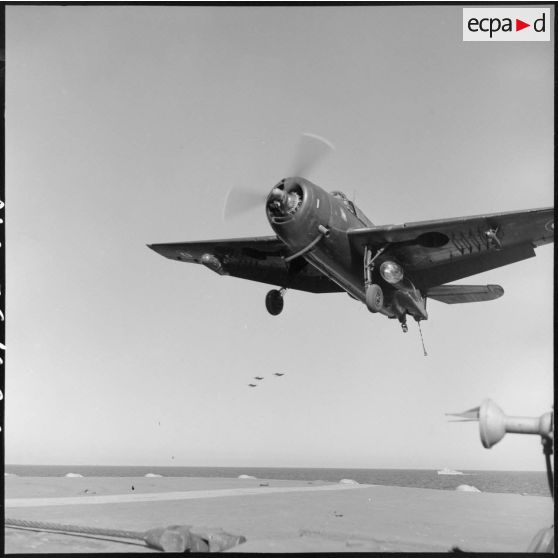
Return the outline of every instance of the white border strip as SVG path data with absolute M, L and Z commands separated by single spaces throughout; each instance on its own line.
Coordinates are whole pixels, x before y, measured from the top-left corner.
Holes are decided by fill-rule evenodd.
M 5 507 L 10 508 L 79 505 L 146 502 L 213 498 L 254 495 L 263 495 L 277 493 L 310 492 L 348 490 L 363 488 L 368 488 L 375 485 L 341 485 L 332 485 L 304 487 L 259 487 L 207 490 L 202 490 L 175 492 L 132 494 L 98 495 L 71 497 L 39 498 L 9 498 L 5 500 Z

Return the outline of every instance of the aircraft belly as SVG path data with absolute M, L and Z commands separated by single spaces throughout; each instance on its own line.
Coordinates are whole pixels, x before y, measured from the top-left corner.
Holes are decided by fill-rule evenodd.
M 329 253 L 321 247 L 317 247 L 311 252 L 304 256 L 307 261 L 332 281 L 334 282 L 351 295 L 364 303 L 365 300 L 364 283 L 363 278 L 361 273 L 355 274 L 353 269 L 339 261 Z

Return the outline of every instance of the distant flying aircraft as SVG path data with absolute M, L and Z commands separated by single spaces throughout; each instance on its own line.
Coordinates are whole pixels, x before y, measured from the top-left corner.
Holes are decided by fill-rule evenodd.
M 257 387 L 257 384 L 253 384 L 251 383 L 247 385 L 250 387 Z
M 282 373 L 279 373 L 277 372 L 273 374 L 276 376 L 280 376 L 278 377 L 283 376 L 286 374 Z
M 259 380 L 263 380 L 264 378 L 265 377 L 257 376 L 255 377 L 254 378 L 254 379 Z
M 282 313 L 286 289 L 294 289 L 315 293 L 344 292 L 365 304 L 370 312 L 398 320 L 406 332 L 408 314 L 418 322 L 428 319 L 426 304 L 428 298 L 449 304 L 488 301 L 501 297 L 505 291 L 498 285 L 445 285 L 460 279 L 535 256 L 535 248 L 554 241 L 554 207 L 547 208 L 388 225 L 375 226 L 355 204 L 339 191 L 327 192 L 302 176 L 333 146 L 321 138 L 306 133 L 303 137 L 297 169 L 293 175 L 278 182 L 265 199 L 248 192 L 229 192 L 225 208 L 227 214 L 243 212 L 256 204 L 264 204 L 268 220 L 276 235 L 272 236 L 148 245 L 151 249 L 172 260 L 202 264 L 217 273 L 280 286 L 268 292 L 265 301 L 268 312 L 275 316 Z

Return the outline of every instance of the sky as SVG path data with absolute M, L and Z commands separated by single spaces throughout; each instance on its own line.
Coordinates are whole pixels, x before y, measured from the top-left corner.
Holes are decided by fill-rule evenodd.
M 263 301 L 270 286 L 218 275 L 203 267 L 166 260 L 145 246 L 150 243 L 273 235 L 262 208 L 226 221 L 222 219 L 223 202 L 230 187 L 245 187 L 266 193 L 289 172 L 301 132 L 325 136 L 337 148 L 308 178 L 326 190 L 344 190 L 377 225 L 553 206 L 553 44 L 549 42 L 463 42 L 461 6 L 196 7 L 192 6 L 6 6 L 6 454 L 7 464 L 231 466 L 544 470 L 544 461 L 538 437 L 510 435 L 489 451 L 482 447 L 476 423 L 449 423 L 444 413 L 468 410 L 489 397 L 510 415 L 537 416 L 552 409 L 553 395 L 553 244 L 536 249 L 537 257 L 460 281 L 464 284 L 501 284 L 506 294 L 496 301 L 458 306 L 429 301 L 429 320 L 421 324 L 428 355 L 424 357 L 415 321 L 404 335 L 396 321 L 374 314 L 345 294 L 314 294 L 288 290 L 282 315 L 268 315 Z M 256 389 L 247 386 L 255 375 L 265 376 Z

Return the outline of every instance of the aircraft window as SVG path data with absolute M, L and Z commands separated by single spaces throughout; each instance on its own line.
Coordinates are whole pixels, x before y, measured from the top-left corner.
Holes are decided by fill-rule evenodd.
M 342 192 L 331 192 L 331 195 L 335 198 L 339 198 L 337 199 L 343 200 L 343 205 L 354 215 L 356 215 L 356 211 L 355 206 L 354 206 L 352 201 L 349 201 L 349 200 L 346 195 Z
M 346 199 L 345 198 L 344 202 L 348 209 L 356 216 L 356 211 L 354 206 L 352 202 Z
M 342 200 L 344 204 L 350 212 L 356 216 L 356 212 L 355 208 L 353 204 L 347 197 L 343 192 L 338 191 L 334 191 L 330 193 L 334 197 Z
M 331 194 L 332 196 L 343 200 L 347 200 L 347 198 L 345 194 L 339 191 L 332 191 Z

